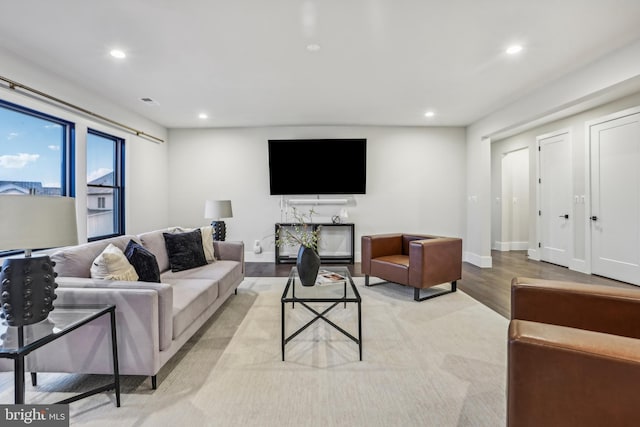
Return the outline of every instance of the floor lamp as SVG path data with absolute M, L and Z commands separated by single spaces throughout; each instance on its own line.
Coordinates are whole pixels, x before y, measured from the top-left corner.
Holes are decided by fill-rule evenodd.
M 232 218 L 233 216 L 231 202 L 230 200 L 221 200 L 213 201 L 207 200 L 205 204 L 205 213 L 204 215 L 205 219 L 214 219 L 211 224 L 214 230 L 213 240 L 224 241 L 226 237 L 226 226 L 222 218 Z
M 55 280 L 56 274 L 53 268 L 55 264 L 48 255 L 32 255 L 32 250 L 72 245 L 77 243 L 77 231 L 75 207 L 75 199 L 67 197 L 24 195 L 0 195 L 0 250 L 23 250 L 23 254 L 6 258 L 0 271 L 0 315 L 9 326 L 18 326 L 29 325 L 45 320 L 53 308 L 53 302 L 56 298 L 55 291 L 56 285 Z

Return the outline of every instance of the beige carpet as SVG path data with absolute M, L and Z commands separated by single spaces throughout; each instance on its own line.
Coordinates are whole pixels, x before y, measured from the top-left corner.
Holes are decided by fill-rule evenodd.
M 412 290 L 394 284 L 365 288 L 360 277 L 356 279 L 362 297 L 363 361 L 358 361 L 358 346 L 323 322 L 317 322 L 286 346 L 286 362 L 281 361 L 280 338 L 280 298 L 286 278 L 247 278 L 238 291 L 158 375 L 158 390 L 150 390 L 150 380 L 138 377 L 123 377 L 122 408 L 115 408 L 113 393 L 99 395 L 70 404 L 71 424 L 93 426 L 432 426 L 503 426 L 505 421 L 506 339 L 508 321 L 460 291 L 419 303 L 412 300 Z M 100 376 L 40 374 L 38 388 L 27 386 L 27 401 L 31 403 L 51 402 L 103 380 Z M 346 308 L 336 307 L 329 318 L 356 334 L 356 305 L 350 304 Z M 294 310 L 287 308 L 287 328 L 289 332 L 310 318 L 311 313 L 298 305 Z M 2 373 L 0 377 L 0 398 L 3 403 L 12 403 L 12 374 Z

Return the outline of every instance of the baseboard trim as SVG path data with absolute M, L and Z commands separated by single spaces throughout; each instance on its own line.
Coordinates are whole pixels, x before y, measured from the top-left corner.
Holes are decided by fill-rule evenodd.
M 569 265 L 569 269 L 575 271 L 580 272 L 586 274 L 590 274 L 590 272 L 587 267 L 586 262 L 585 260 L 577 259 L 572 259 Z
M 477 266 L 483 268 L 492 268 L 492 256 L 483 256 L 470 252 L 463 252 L 463 261 Z

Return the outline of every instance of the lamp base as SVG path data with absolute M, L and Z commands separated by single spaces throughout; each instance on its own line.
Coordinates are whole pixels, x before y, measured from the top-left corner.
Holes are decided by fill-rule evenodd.
M 48 255 L 42 256 L 19 258 L 10 258 L 5 260 L 0 271 L 0 318 L 4 318 L 9 326 L 20 326 L 34 324 L 47 318 L 50 311 L 54 309 L 53 302 L 57 297 L 54 292 L 57 287 L 55 280 L 56 274 L 53 269 L 54 264 Z
M 213 234 L 213 239 L 216 240 L 221 241 L 225 241 L 226 235 L 226 225 L 224 221 L 212 221 L 211 225 L 212 225 L 214 231 Z

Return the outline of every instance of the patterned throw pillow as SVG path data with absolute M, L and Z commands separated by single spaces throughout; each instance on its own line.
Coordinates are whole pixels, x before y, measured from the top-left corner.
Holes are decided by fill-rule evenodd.
M 110 243 L 94 260 L 90 269 L 92 278 L 113 280 L 136 281 L 139 279 L 135 269 L 129 262 L 121 249 Z
M 200 229 L 196 229 L 190 232 L 180 233 L 163 233 L 165 240 L 165 244 L 167 251 L 170 265 L 172 272 L 176 272 L 206 265 L 207 263 L 202 244 L 202 238 Z
M 130 240 L 124 252 L 125 255 L 134 268 L 139 277 L 139 281 L 150 282 L 160 282 L 160 276 L 159 267 L 155 255 L 141 245 L 132 240 Z

